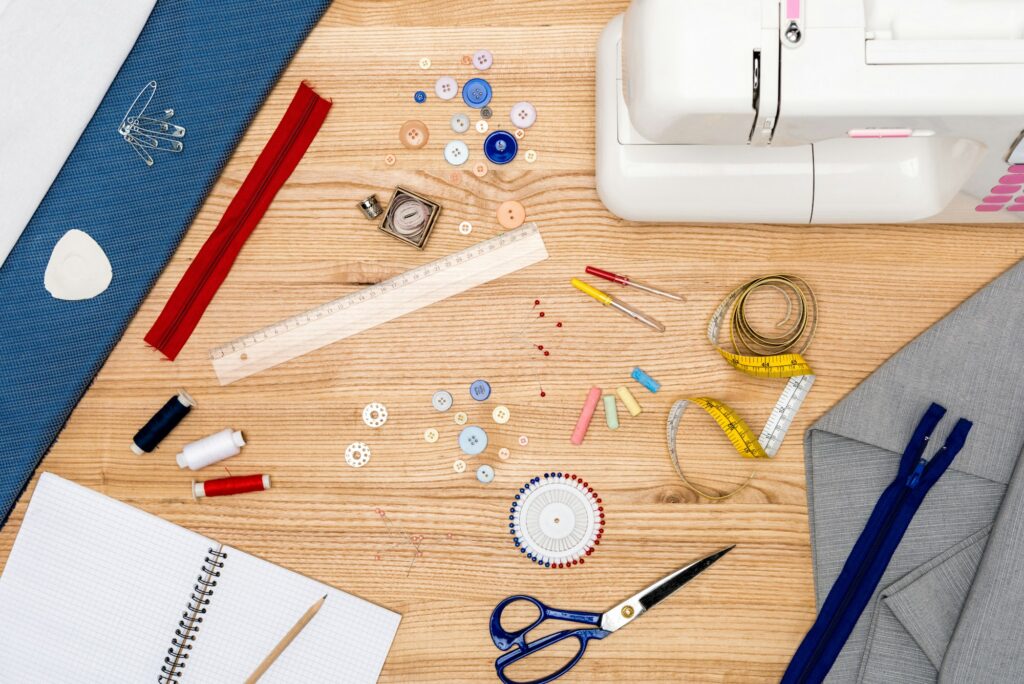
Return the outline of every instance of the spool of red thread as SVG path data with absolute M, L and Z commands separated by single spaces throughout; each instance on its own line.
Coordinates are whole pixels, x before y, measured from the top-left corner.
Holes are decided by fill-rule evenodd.
M 192 482 L 192 489 L 194 498 L 225 496 L 250 492 L 266 490 L 270 488 L 270 476 L 263 474 L 242 476 L 235 476 L 210 480 L 203 482 Z

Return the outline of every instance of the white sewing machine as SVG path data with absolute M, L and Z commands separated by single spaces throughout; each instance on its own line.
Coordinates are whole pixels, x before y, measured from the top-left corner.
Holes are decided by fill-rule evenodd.
M 600 38 L 597 71 L 597 183 L 600 196 L 611 212 L 632 220 L 706 222 L 874 223 L 915 222 L 1024 222 L 1024 0 L 634 0 L 626 13 L 612 20 Z

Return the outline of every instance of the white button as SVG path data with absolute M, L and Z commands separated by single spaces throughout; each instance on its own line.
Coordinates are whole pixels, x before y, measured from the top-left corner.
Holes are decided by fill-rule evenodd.
M 485 464 L 479 467 L 476 472 L 476 476 L 479 482 L 487 484 L 493 481 L 495 476 L 494 469 L 490 466 Z
M 527 129 L 535 123 L 537 115 L 535 107 L 529 102 L 524 101 L 513 105 L 510 116 L 511 122 L 520 129 Z
M 507 460 L 510 458 L 511 454 L 510 450 L 507 448 L 501 448 L 498 453 L 499 458 L 503 460 Z
M 449 142 L 445 147 L 444 152 L 444 159 L 450 164 L 457 166 L 464 164 L 469 159 L 469 149 L 465 142 L 458 140 Z
M 510 418 L 510 410 L 506 407 L 499 404 L 492 412 L 492 417 L 495 422 L 499 424 L 507 424 Z
M 448 392 L 444 390 L 437 390 L 432 397 L 432 405 L 437 411 L 444 412 L 451 408 L 453 401 L 452 395 Z
M 520 140 L 524 138 L 525 136 L 525 132 L 522 128 L 517 128 L 514 132 L 514 136 L 515 138 Z
M 526 435 L 522 435 L 518 438 L 518 442 L 520 446 L 524 446 L 524 447 L 528 445 L 529 441 L 528 437 Z
M 460 222 L 458 229 L 459 233 L 463 235 L 469 235 L 472 231 L 473 227 L 471 223 L 467 221 Z
M 374 428 L 378 428 L 384 425 L 388 417 L 388 413 L 386 407 L 382 404 L 378 402 L 373 402 L 364 407 L 362 417 L 365 424 L 369 427 Z
M 454 419 L 455 424 L 460 425 L 464 425 L 468 420 L 468 415 L 464 412 L 459 412 L 455 414 Z
M 467 466 L 464 460 L 459 459 L 454 462 L 453 466 L 453 470 L 457 473 L 461 473 L 465 472 Z
M 491 52 L 487 50 L 480 50 L 475 52 L 472 59 L 474 67 L 478 70 L 483 71 L 487 70 L 493 65 L 493 57 Z
M 486 133 L 489 127 L 488 122 L 482 119 L 477 122 L 475 127 L 478 133 Z
M 347 447 L 345 454 L 346 463 L 355 468 L 359 468 L 367 464 L 371 457 L 371 452 L 369 447 L 365 443 L 359 442 L 354 442 Z
M 441 76 L 435 83 L 435 93 L 439 99 L 447 101 L 452 99 L 458 94 L 458 83 L 453 77 L 447 76 Z
M 470 127 L 470 120 L 468 116 L 464 114 L 457 114 L 451 117 L 451 127 L 454 132 L 459 133 L 465 133 Z
M 430 443 L 434 443 L 438 441 L 439 437 L 439 432 L 433 428 L 428 428 L 424 433 L 424 438 L 426 442 Z
M 425 70 L 430 68 L 432 63 L 430 59 L 426 57 L 424 57 L 419 60 L 419 64 L 420 68 Z
M 524 157 L 526 162 L 533 164 L 537 159 L 537 153 L 533 150 L 526 150 Z

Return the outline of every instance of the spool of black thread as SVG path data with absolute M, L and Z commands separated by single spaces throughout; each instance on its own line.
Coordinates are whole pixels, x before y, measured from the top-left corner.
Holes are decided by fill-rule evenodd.
M 159 444 L 185 417 L 196 403 L 188 393 L 182 389 L 175 396 L 171 397 L 151 419 L 136 433 L 131 446 L 131 451 L 137 455 L 153 451 Z

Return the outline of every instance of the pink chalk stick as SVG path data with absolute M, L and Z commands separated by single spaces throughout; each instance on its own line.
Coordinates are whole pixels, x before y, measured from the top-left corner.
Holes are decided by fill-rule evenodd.
M 572 434 L 571 443 L 578 446 L 582 443 L 587 432 L 588 428 L 602 395 L 602 390 L 598 387 L 592 387 L 585 402 L 578 421 Z

